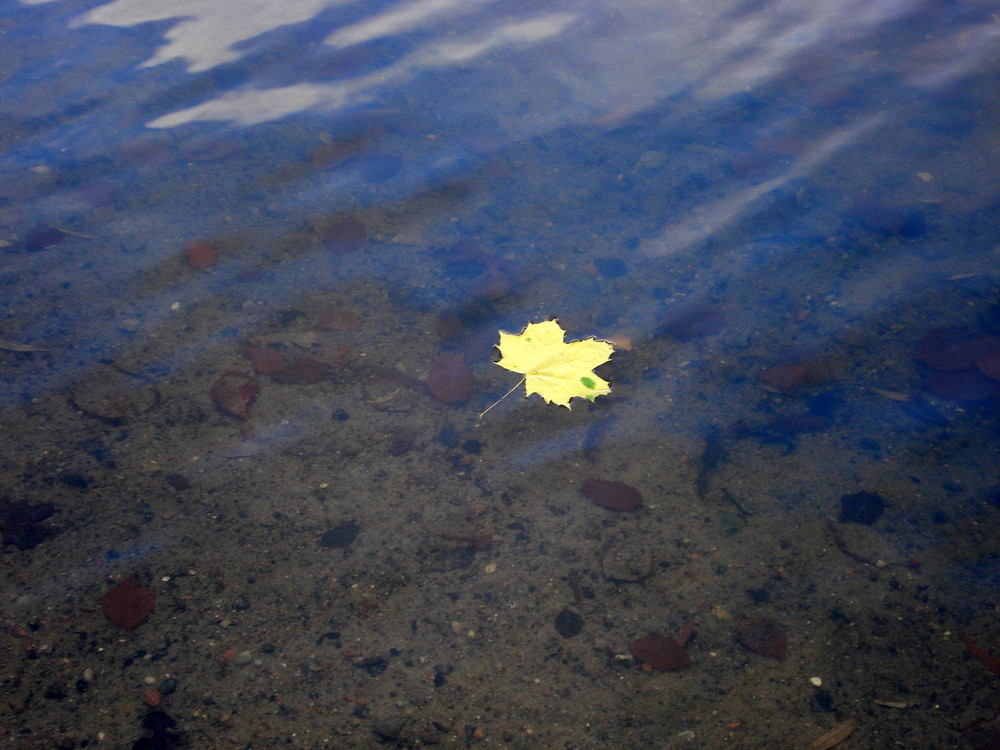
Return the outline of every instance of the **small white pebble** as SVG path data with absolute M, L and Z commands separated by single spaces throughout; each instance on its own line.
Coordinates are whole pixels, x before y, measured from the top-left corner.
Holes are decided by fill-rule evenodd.
M 813 686 L 818 687 L 822 686 L 822 678 L 818 677 L 819 676 L 815 676 L 810 678 L 809 677 L 809 681 Z

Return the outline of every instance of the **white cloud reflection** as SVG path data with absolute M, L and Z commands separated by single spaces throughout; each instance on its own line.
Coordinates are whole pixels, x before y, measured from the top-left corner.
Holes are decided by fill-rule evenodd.
M 166 2 L 150 2 L 146 0 L 114 0 L 89 11 L 74 21 L 74 27 L 92 24 L 130 27 L 149 22 L 177 19 L 177 23 L 166 34 L 166 41 L 155 54 L 143 63 L 141 67 L 150 67 L 177 59 L 185 59 L 189 72 L 199 72 L 241 58 L 247 49 L 236 50 L 235 46 L 274 29 L 307 21 L 326 8 L 346 4 L 354 0 L 170 0 Z M 40 4 L 52 0 L 20 0 L 26 4 Z
M 833 130 L 828 135 L 812 145 L 784 171 L 776 177 L 730 191 L 716 201 L 699 206 L 692 215 L 667 224 L 658 236 L 643 241 L 642 252 L 653 257 L 679 254 L 717 234 L 746 216 L 762 196 L 773 193 L 797 178 L 806 176 L 834 158 L 846 148 L 860 141 L 887 118 L 882 114 L 873 114 L 856 122 Z
M 326 44 L 337 47 L 344 47 L 364 43 L 393 35 L 412 31 L 443 15 L 451 16 L 468 13 L 488 3 L 492 0 L 418 0 L 417 2 L 407 3 L 375 15 L 361 22 L 341 28 L 326 38 Z
M 535 105 L 529 115 L 535 123 L 551 126 L 584 119 L 624 120 L 685 89 L 700 100 L 713 101 L 759 86 L 787 71 L 797 56 L 811 49 L 849 49 L 862 66 L 857 40 L 871 39 L 872 53 L 878 55 L 878 28 L 893 19 L 919 12 L 927 0 L 826 0 L 817 4 L 795 0 L 771 0 L 750 11 L 741 0 L 550 0 L 514 10 L 495 0 L 402 0 L 385 4 L 372 13 L 356 0 L 178 0 L 155 3 L 144 0 L 114 0 L 82 14 L 73 25 L 100 24 L 127 27 L 174 18 L 159 48 L 141 67 L 182 59 L 190 72 L 204 71 L 260 49 L 266 33 L 322 17 L 324 23 L 334 23 L 326 12 L 338 8 L 347 21 L 324 38 L 328 52 L 393 37 L 403 40 L 398 57 L 378 69 L 335 80 L 304 79 L 276 87 L 253 82 L 233 90 L 216 92 L 200 104 L 156 118 L 148 126 L 161 129 L 203 119 L 250 126 L 309 110 L 328 111 L 363 105 L 393 87 L 401 88 L 423 71 L 492 65 L 494 54 L 509 49 L 511 73 L 563 94 Z M 938 61 L 921 82 L 939 86 L 941 78 L 961 74 L 995 46 L 997 27 L 969 31 L 952 59 Z M 483 89 L 481 105 L 523 137 L 524 112 L 514 111 L 501 86 Z M 536 55 L 534 49 L 545 43 L 553 46 Z M 28 5 L 50 0 L 21 0 Z
M 362 104 L 378 89 L 390 83 L 405 81 L 420 71 L 462 63 L 508 44 L 536 43 L 558 35 L 575 17 L 568 14 L 551 14 L 525 21 L 498 26 L 484 36 L 474 35 L 455 40 L 427 44 L 393 64 L 367 75 L 330 83 L 305 83 L 268 89 L 244 88 L 231 92 L 192 108 L 173 113 L 152 121 L 147 125 L 154 128 L 173 127 L 190 121 L 207 120 L 227 120 L 243 125 L 251 125 L 279 118 L 300 111 L 319 108 L 331 109 Z

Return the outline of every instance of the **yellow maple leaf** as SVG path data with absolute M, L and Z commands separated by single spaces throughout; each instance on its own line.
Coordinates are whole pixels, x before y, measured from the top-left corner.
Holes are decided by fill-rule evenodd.
M 564 339 L 565 332 L 555 320 L 538 323 L 528 323 L 521 334 L 512 334 L 501 331 L 498 347 L 503 357 L 496 363 L 501 367 L 524 375 L 526 396 L 538 392 L 546 402 L 570 407 L 570 399 L 576 396 L 590 400 L 610 392 L 610 384 L 593 372 L 594 368 L 608 361 L 615 348 L 611 343 L 592 338 L 566 343 Z

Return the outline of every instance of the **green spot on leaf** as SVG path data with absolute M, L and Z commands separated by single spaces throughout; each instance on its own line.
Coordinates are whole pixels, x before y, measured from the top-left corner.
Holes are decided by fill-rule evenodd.
M 584 376 L 580 378 L 580 382 L 588 389 L 593 389 L 596 387 L 596 383 L 594 379 L 589 377 Z

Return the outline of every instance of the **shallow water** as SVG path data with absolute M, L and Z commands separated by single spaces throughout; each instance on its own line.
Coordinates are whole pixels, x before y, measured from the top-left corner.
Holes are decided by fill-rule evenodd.
M 0 14 L 0 245 L 4 291 L 1 321 L 4 677 L 0 742 L 9 747 L 419 747 L 437 744 L 521 748 L 804 747 L 831 730 L 850 731 L 843 748 L 990 747 L 996 710 L 998 544 L 997 412 L 1000 384 L 998 53 L 1000 22 L 992 2 L 830 2 L 408 3 L 23 0 Z M 597 371 L 612 391 L 567 409 L 515 388 L 519 375 L 496 365 L 498 336 L 554 317 L 573 341 L 596 336 L 617 350 Z M 692 664 L 676 669 L 643 668 L 636 641 L 653 632 L 681 641 Z M 610 509 L 639 491 L 641 510 Z

